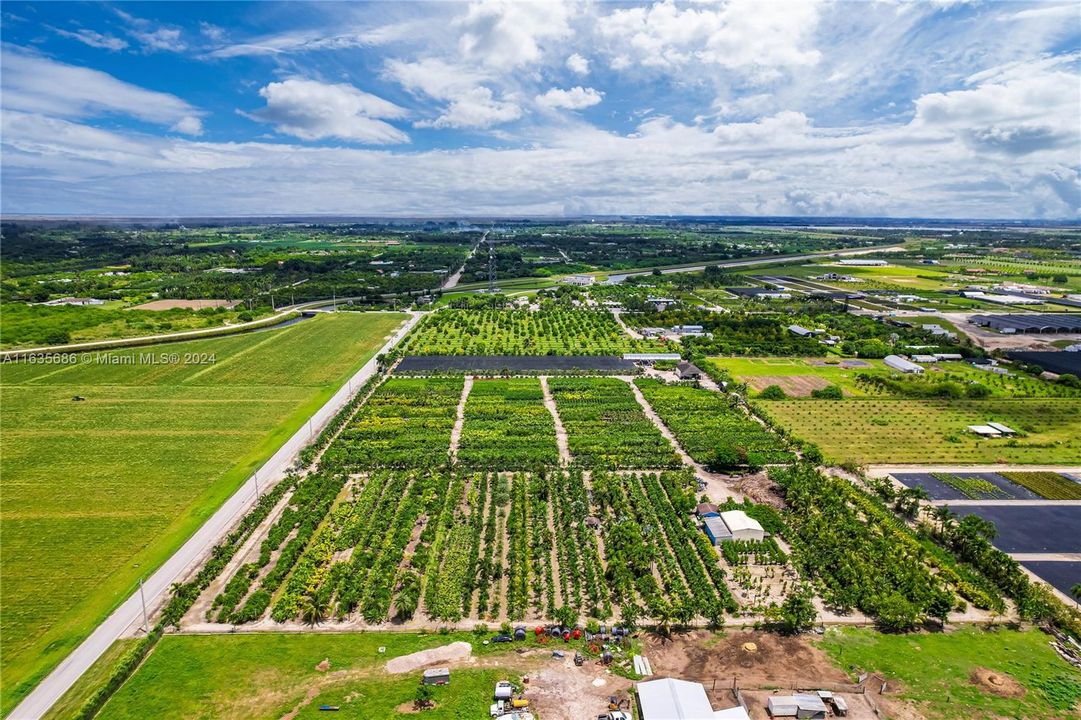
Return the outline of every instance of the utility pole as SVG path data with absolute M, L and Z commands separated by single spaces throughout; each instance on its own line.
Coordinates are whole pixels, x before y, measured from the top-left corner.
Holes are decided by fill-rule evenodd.
M 143 580 L 141 576 L 139 579 L 139 589 L 142 606 L 142 610 L 144 619 L 144 632 L 149 635 L 149 629 L 148 614 L 145 600 L 145 596 L 143 586 Z
M 495 286 L 496 274 L 494 248 L 494 240 L 489 238 L 488 243 L 489 255 L 488 278 L 488 290 L 489 294 L 493 294 L 495 291 Z M 491 238 L 490 232 L 487 236 Z

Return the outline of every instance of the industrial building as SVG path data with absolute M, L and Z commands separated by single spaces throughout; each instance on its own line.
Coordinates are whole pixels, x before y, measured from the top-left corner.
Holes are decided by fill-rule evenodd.
M 588 286 L 593 285 L 596 280 L 594 276 L 586 275 L 572 275 L 564 278 L 563 281 L 569 284 L 579 286 Z
M 1032 314 L 976 315 L 970 317 L 969 322 L 981 326 L 990 328 L 1006 334 L 1014 333 L 1025 334 L 1070 333 L 1081 333 L 1081 315 L 1061 313 L 1034 313 Z
M 897 355 L 887 355 L 883 361 L 886 366 L 904 373 L 912 373 L 916 374 L 921 373 L 925 370 L 919 365 Z

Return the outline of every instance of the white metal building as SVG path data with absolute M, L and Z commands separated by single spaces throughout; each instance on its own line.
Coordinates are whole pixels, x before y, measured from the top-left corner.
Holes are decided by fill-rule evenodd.
M 886 366 L 904 373 L 921 373 L 925 370 L 921 366 L 897 355 L 888 355 L 883 359 Z
M 669 678 L 638 683 L 636 687 L 639 706 L 639 717 L 643 720 L 714 720 L 714 712 L 705 691 L 704 686 L 700 683 Z
M 720 518 L 731 534 L 731 538 L 737 540 L 763 540 L 765 536 L 764 530 L 760 523 L 741 510 L 731 510 L 720 513 Z

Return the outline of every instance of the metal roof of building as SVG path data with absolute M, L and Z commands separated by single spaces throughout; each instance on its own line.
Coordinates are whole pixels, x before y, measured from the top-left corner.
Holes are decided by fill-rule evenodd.
M 731 510 L 720 513 L 720 517 L 729 530 L 733 533 L 740 531 L 749 530 L 764 532 L 763 528 L 759 522 L 749 516 L 742 510 Z
M 641 712 L 642 720 L 714 720 L 714 712 L 705 691 L 704 686 L 700 683 L 668 678 L 637 683 L 637 691 Z

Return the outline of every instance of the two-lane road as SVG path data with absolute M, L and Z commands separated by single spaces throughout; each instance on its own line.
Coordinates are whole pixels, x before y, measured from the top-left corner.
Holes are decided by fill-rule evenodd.
M 246 482 L 207 520 L 185 544 L 144 582 L 143 590 L 148 608 L 158 608 L 163 604 L 173 583 L 183 580 L 204 561 L 214 547 L 256 502 L 257 491 L 265 493 L 284 477 L 301 449 L 316 436 L 349 400 L 377 371 L 377 357 L 393 348 L 412 328 L 425 313 L 413 312 L 410 317 L 375 355 L 364 365 Z M 14 720 L 38 720 L 126 630 L 142 622 L 142 601 L 137 590 L 129 597 L 102 623 L 16 707 L 10 716 Z

